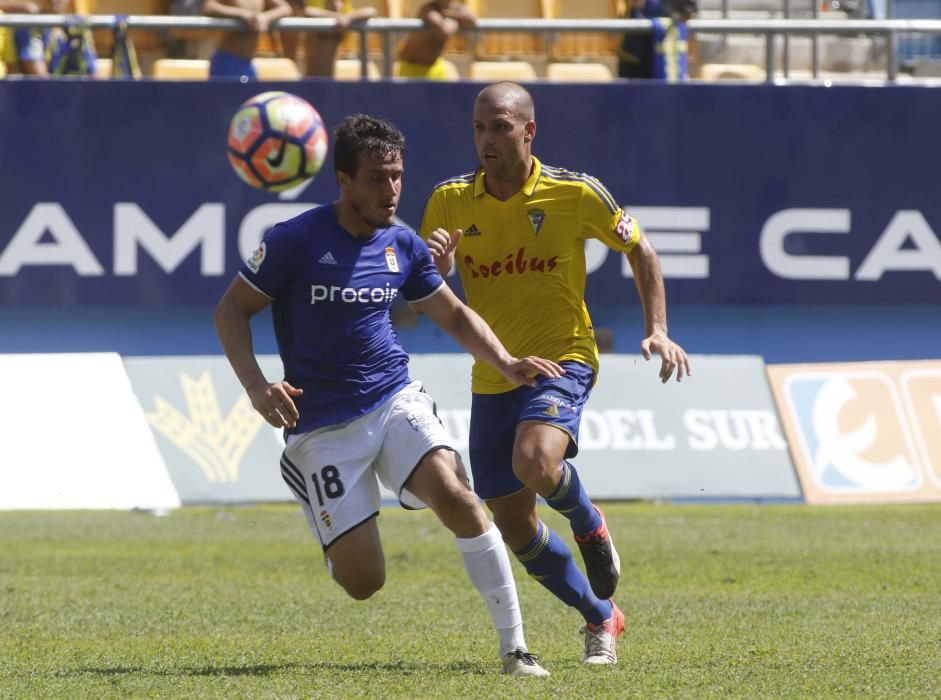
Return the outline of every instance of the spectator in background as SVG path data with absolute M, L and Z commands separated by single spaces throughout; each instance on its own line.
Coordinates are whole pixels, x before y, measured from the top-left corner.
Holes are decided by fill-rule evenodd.
M 288 0 L 205 0 L 202 10 L 203 15 L 241 20 L 251 31 L 226 31 L 210 61 L 210 77 L 245 77 L 251 80 L 257 79 L 257 75 L 251 61 L 256 51 L 259 33 L 268 31 L 272 23 L 293 13 Z
M 399 52 L 399 77 L 420 78 L 432 80 L 447 80 L 448 76 L 441 55 L 447 40 L 461 29 L 468 29 L 476 26 L 476 16 L 464 3 L 453 0 L 435 0 L 423 4 L 417 16 L 424 21 L 425 30 L 409 33 Z
M 62 28 L 29 28 L 5 29 L 4 34 L 2 59 L 11 73 L 40 76 L 59 75 L 93 75 L 96 67 L 96 55 L 93 38 L 88 28 L 75 19 Z M 0 0 L 0 11 L 9 13 L 32 14 L 67 14 L 73 12 L 71 0 L 40 0 L 36 2 L 24 2 L 17 0 Z
M 696 0 L 630 0 L 626 17 L 632 19 L 653 19 L 653 29 L 651 33 L 624 35 L 619 51 L 618 76 L 624 78 L 658 79 L 672 82 L 686 80 L 688 76 L 688 60 L 689 46 L 687 22 L 697 11 Z
M 285 55 L 298 62 L 297 50 L 299 45 L 303 40 L 304 56 L 303 74 L 309 76 L 332 77 L 337 50 L 351 24 L 363 22 L 377 15 L 376 9 L 372 7 L 353 9 L 349 0 L 290 0 L 295 16 L 313 18 L 333 18 L 336 22 L 335 28 L 329 32 L 283 32 L 281 39 Z

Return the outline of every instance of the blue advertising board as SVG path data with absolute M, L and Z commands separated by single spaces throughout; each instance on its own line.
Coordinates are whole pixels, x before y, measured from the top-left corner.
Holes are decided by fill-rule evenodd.
M 798 87 L 616 83 L 603 85 L 533 85 L 538 128 L 533 151 L 546 163 L 593 174 L 635 215 L 659 251 L 672 304 L 937 304 L 941 299 L 941 140 L 937 135 L 941 90 L 924 87 Z M 330 161 L 305 190 L 287 197 L 253 190 L 236 178 L 224 154 L 228 120 L 242 101 L 263 90 L 284 88 L 311 101 L 331 128 L 350 112 L 384 115 L 400 126 L 408 141 L 404 192 L 398 216 L 417 229 L 427 195 L 437 182 L 475 168 L 470 109 L 479 84 L 402 82 L 344 83 L 315 80 L 286 84 L 29 81 L 0 81 L 0 308 L 39 306 L 211 306 L 267 226 L 313 204 L 333 201 L 337 191 Z M 597 245 L 588 246 L 590 304 L 622 299 L 629 270 L 623 259 Z

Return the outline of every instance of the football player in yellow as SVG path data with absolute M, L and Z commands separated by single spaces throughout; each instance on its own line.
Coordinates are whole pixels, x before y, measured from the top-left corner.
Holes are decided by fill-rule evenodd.
M 481 168 L 437 185 L 427 203 L 421 227 L 439 271 L 446 275 L 456 263 L 469 305 L 483 317 L 514 356 L 538 355 L 560 363 L 566 371 L 562 377 L 538 381 L 538 386 L 515 388 L 482 362 L 473 366 L 470 454 L 475 490 L 488 504 L 505 541 L 529 573 L 564 603 L 578 610 L 585 619 L 585 663 L 616 664 L 616 640 L 624 629 L 624 617 L 613 601 L 621 565 L 601 512 L 593 505 L 568 459 L 576 455 L 579 420 L 598 371 L 598 352 L 584 298 L 586 275 L 584 241 L 592 237 L 627 255 L 643 307 L 647 335 L 639 345 L 645 358 L 661 355 L 660 379 L 666 383 L 675 372 L 678 381 L 691 372 L 686 352 L 668 337 L 664 286 L 657 255 L 637 224 L 596 178 L 542 164 L 530 150 L 537 130 L 531 94 L 513 82 L 498 82 L 483 89 L 476 98 L 473 115 L 474 138 Z M 568 519 L 585 563 L 587 577 L 578 569 L 564 541 L 540 521 L 536 512 L 536 495 Z

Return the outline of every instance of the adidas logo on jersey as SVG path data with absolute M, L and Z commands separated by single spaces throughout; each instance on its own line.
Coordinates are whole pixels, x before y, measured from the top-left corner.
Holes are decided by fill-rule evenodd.
M 317 262 L 321 264 L 333 265 L 337 265 L 337 261 L 333 256 L 332 252 L 329 251 L 321 257 Z
M 481 236 L 481 232 L 476 225 L 477 224 L 473 224 L 465 230 L 463 235 L 466 237 L 474 237 Z

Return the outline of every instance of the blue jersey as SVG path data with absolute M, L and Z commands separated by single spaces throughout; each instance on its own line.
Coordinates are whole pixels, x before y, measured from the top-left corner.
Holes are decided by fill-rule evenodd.
M 301 416 L 296 427 L 288 432 L 300 433 L 348 421 L 373 410 L 409 383 L 407 352 L 400 346 L 392 326 L 389 307 L 400 293 L 406 301 L 419 301 L 436 293 L 444 284 L 424 243 L 410 230 L 397 225 L 375 231 L 368 239 L 357 239 L 339 225 L 333 205 L 324 205 L 273 227 L 249 260 L 241 266 L 240 275 L 255 289 L 273 299 L 273 320 L 279 352 L 284 365 L 285 380 L 305 392 L 294 400 Z

